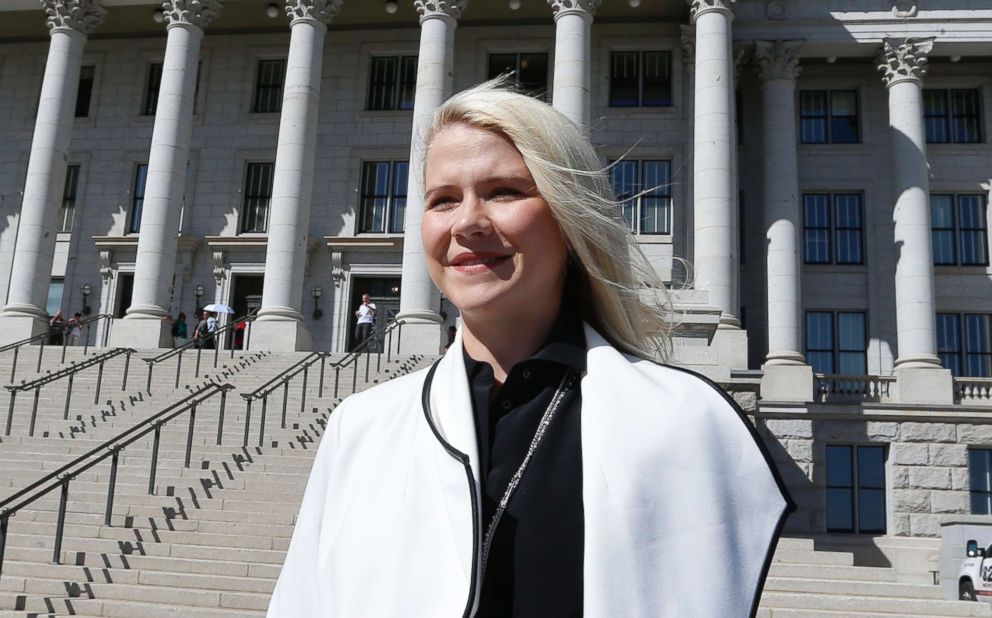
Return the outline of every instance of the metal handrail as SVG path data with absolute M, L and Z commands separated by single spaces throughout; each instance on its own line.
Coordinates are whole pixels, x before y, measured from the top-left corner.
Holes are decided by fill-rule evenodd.
M 146 391 L 151 395 L 151 385 L 153 372 L 155 364 L 160 363 L 177 355 L 175 387 L 179 387 L 183 353 L 195 346 L 197 351 L 195 377 L 198 378 L 200 374 L 201 357 L 203 348 L 199 346 L 200 340 L 192 340 L 176 348 L 167 351 L 153 358 L 142 359 L 147 363 Z M 221 333 L 232 332 L 236 326 L 243 323 L 248 324 L 258 316 L 253 312 L 233 322 L 220 328 L 211 335 L 214 342 L 214 359 L 213 368 L 217 367 L 219 352 L 218 340 Z M 250 339 L 251 328 L 247 328 L 246 337 L 243 348 L 247 350 Z M 234 357 L 234 349 L 233 344 L 230 348 L 230 358 Z
M 331 354 L 324 352 L 312 352 L 250 393 L 241 393 L 246 403 L 243 446 L 248 447 L 252 404 L 252 400 L 262 400 L 258 446 L 263 446 L 268 396 L 279 387 L 283 386 L 283 396 L 281 420 L 281 428 L 286 429 L 286 423 L 289 383 L 297 374 L 303 373 L 301 405 L 300 410 L 301 415 L 305 410 L 306 396 L 309 368 L 319 360 L 321 364 L 318 397 L 322 397 L 323 393 L 326 359 Z
M 20 348 L 33 342 L 40 341 L 36 372 L 40 372 L 46 341 L 51 335 L 49 331 L 0 347 L 0 353 L 12 350 L 14 351 L 11 368 L 10 383 L 14 383 Z M 89 343 L 89 333 L 90 325 L 102 319 L 112 320 L 113 316 L 109 314 L 100 314 L 90 318 L 86 318 L 80 322 L 80 328 L 85 330 L 83 352 L 84 356 L 88 353 Z M 65 363 L 66 349 L 69 340 L 63 335 L 68 329 L 64 324 L 62 330 L 63 337 L 61 363 Z
M 285 429 L 288 400 L 289 383 L 293 378 L 303 373 L 300 410 L 301 415 L 306 409 L 307 386 L 310 367 L 320 361 L 318 397 L 323 397 L 327 360 L 332 354 L 324 352 L 313 352 L 308 355 L 251 392 L 242 394 L 246 404 L 243 446 L 248 446 L 253 401 L 262 400 L 259 424 L 258 447 L 264 446 L 265 425 L 267 410 L 267 400 L 269 395 L 281 387 L 283 391 L 283 398 L 280 428 Z M 353 363 L 352 391 L 357 390 L 358 359 L 364 354 L 366 359 L 365 372 L 365 383 L 369 380 L 370 353 L 368 349 L 377 336 L 374 332 L 364 339 L 356 348 L 342 359 L 331 364 L 335 372 L 334 397 L 338 398 L 340 371 Z M 391 359 L 393 330 L 397 333 L 397 353 L 398 355 L 403 321 L 395 320 L 386 327 L 381 334 L 384 338 L 388 333 L 387 364 Z M 377 372 L 381 370 L 382 347 L 377 350 Z
M 22 509 L 48 494 L 58 486 L 62 490 L 57 523 L 53 562 L 59 565 L 68 496 L 69 483 L 79 475 L 111 457 L 107 504 L 104 523 L 107 527 L 112 525 L 112 514 L 118 464 L 120 451 L 150 433 L 154 432 L 148 493 L 154 495 L 161 431 L 164 425 L 186 412 L 190 411 L 184 467 L 189 468 L 191 456 L 196 407 L 220 392 L 221 397 L 219 423 L 222 425 L 227 392 L 233 389 L 233 385 L 210 382 L 159 412 L 117 435 L 0 502 L 0 576 L 2 572 L 5 546 L 8 532 L 9 519 Z
M 126 355 L 122 380 L 121 391 L 126 390 L 131 354 L 135 353 L 135 349 L 127 348 L 116 348 L 108 352 L 89 358 L 78 363 L 74 361 L 69 366 L 47 374 L 29 382 L 22 380 L 20 384 L 11 384 L 3 386 L 10 392 L 8 412 L 5 430 L 5 435 L 9 436 L 11 431 L 17 391 L 34 390 L 34 395 L 28 437 L 33 437 L 37 415 L 37 411 L 41 387 L 52 382 L 68 377 L 68 382 L 65 399 L 63 420 L 67 420 L 74 379 L 76 374 L 95 365 L 99 365 L 94 400 L 94 404 L 98 404 L 101 390 L 104 366 L 105 362 L 122 354 Z

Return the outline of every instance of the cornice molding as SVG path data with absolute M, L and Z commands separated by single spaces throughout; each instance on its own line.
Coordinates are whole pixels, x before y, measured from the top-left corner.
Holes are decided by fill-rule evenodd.
M 70 29 L 86 36 L 92 34 L 103 21 L 107 13 L 98 0 L 42 0 L 42 5 L 46 14 L 47 24 L 50 32 L 63 29 Z

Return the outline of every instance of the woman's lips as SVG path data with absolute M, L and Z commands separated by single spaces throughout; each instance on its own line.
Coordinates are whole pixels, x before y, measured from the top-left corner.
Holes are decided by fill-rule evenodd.
M 507 255 L 483 254 L 473 254 L 465 253 L 457 256 L 449 261 L 449 266 L 453 268 L 458 272 L 467 273 L 476 273 L 487 272 L 497 267 L 511 258 Z

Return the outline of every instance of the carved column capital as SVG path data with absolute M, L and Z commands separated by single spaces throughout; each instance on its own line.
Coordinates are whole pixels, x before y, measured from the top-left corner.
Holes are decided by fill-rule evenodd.
M 203 29 L 207 28 L 212 21 L 218 16 L 222 8 L 222 0 L 164 0 L 162 5 L 166 20 L 169 26 L 177 24 L 187 24 Z
M 732 53 L 734 77 L 734 83 L 735 87 L 739 81 L 742 68 L 749 63 L 753 55 L 753 45 L 745 42 L 739 43 L 733 45 Z
M 327 25 L 340 11 L 344 0 L 285 0 L 286 4 L 285 9 L 287 14 L 293 23 L 298 20 L 315 20 Z
M 556 19 L 562 15 L 570 13 L 579 13 L 593 17 L 602 0 L 547 0 L 552 9 L 553 14 Z
M 42 0 L 42 5 L 46 14 L 47 24 L 50 31 L 58 29 L 70 29 L 87 36 L 93 33 L 102 22 L 107 12 L 100 4 L 98 0 Z
M 755 72 L 763 80 L 795 80 L 799 75 L 801 71 L 799 64 L 799 53 L 804 40 L 776 41 L 759 40 L 755 42 L 754 55 L 756 61 Z
M 882 53 L 879 59 L 878 69 L 882 74 L 882 79 L 886 86 L 890 87 L 896 83 L 908 80 L 922 81 L 927 72 L 927 57 L 933 47 L 935 36 L 924 38 L 884 39 Z
M 690 21 L 694 22 L 701 14 L 712 11 L 719 11 L 733 16 L 733 6 L 736 0 L 686 0 L 689 5 L 690 11 Z
M 688 25 L 680 25 L 680 35 L 683 57 L 683 64 L 687 66 L 695 64 L 695 53 L 696 39 L 694 26 Z
M 433 17 L 447 17 L 456 20 L 460 19 L 462 13 L 467 5 L 468 0 L 414 0 L 414 6 L 420 16 L 420 21 Z

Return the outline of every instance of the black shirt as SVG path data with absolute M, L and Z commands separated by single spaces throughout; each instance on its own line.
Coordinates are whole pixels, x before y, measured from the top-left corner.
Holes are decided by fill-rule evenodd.
M 577 378 L 561 403 L 499 523 L 494 534 L 481 591 L 478 618 L 515 617 L 567 617 L 582 616 L 584 527 L 583 519 L 579 379 L 585 368 L 585 343 L 581 319 L 564 308 L 547 339 L 536 354 L 512 367 L 503 386 L 496 388 L 492 367 L 465 354 L 466 368 L 470 386 L 478 447 L 482 493 L 482 530 L 484 535 L 510 480 L 522 463 L 541 419 L 567 371 L 575 373 Z

